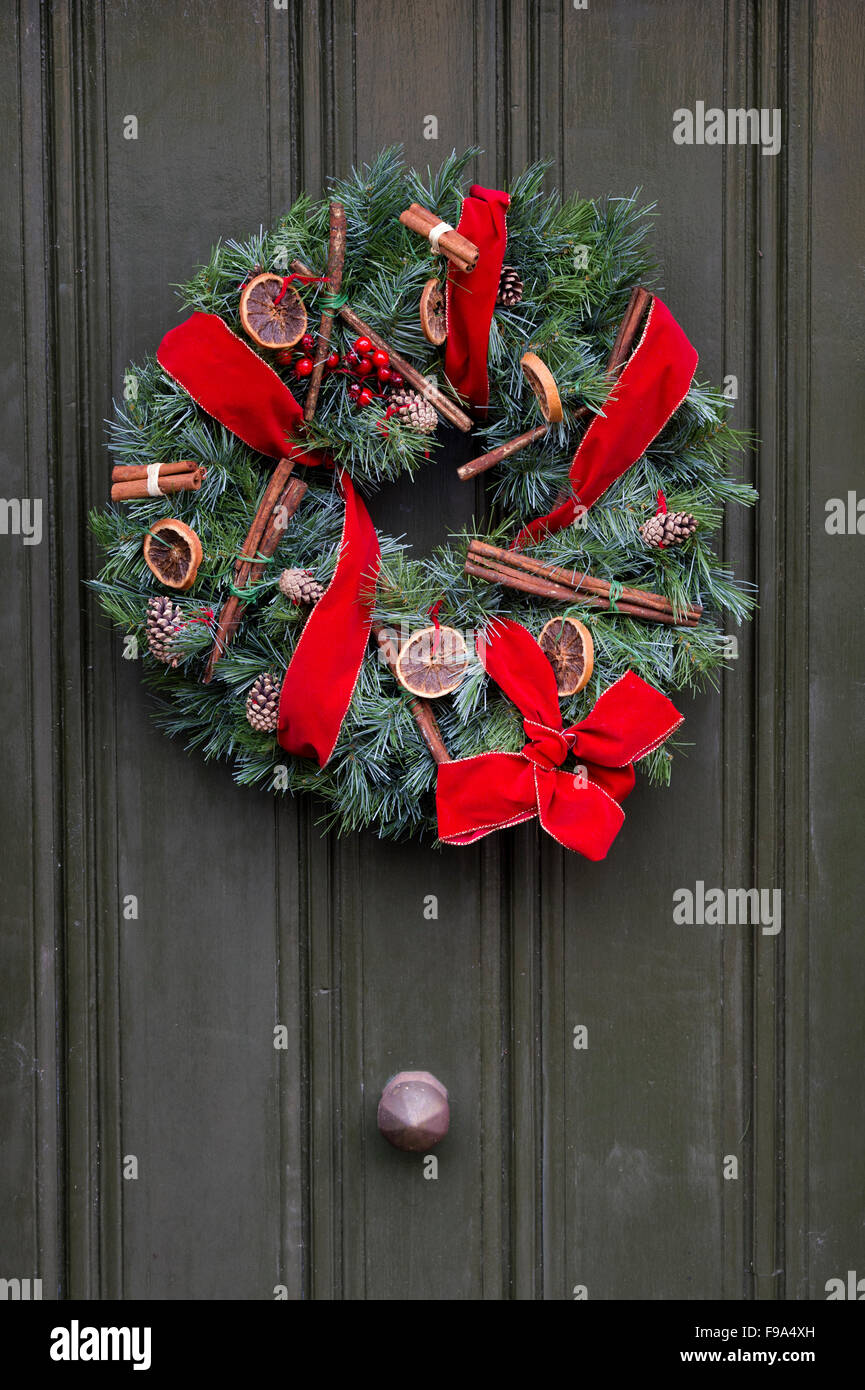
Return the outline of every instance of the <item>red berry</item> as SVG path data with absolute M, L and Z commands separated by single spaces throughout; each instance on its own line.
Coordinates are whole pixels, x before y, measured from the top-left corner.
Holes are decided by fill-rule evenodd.
M 363 356 L 369 354 L 372 350 L 372 343 L 367 337 L 360 337 L 355 340 L 353 347 L 356 353 Z
M 384 350 L 378 349 L 372 353 L 372 359 L 373 363 L 376 368 L 389 368 L 390 360 L 389 354 Z
M 390 382 L 392 376 L 392 372 L 388 366 L 380 366 L 377 373 L 378 380 L 382 383 Z
M 355 368 L 359 360 L 358 354 L 351 350 L 349 350 L 345 355 L 343 360 L 349 368 Z
M 312 359 L 308 357 L 302 357 L 295 363 L 294 370 L 297 377 L 302 378 L 308 377 L 312 373 L 314 366 Z
M 355 399 L 360 395 L 361 389 L 360 385 L 356 383 L 351 383 L 348 389 L 349 396 Z
M 302 337 L 299 345 L 305 354 L 310 354 L 314 351 L 315 343 L 314 335 L 310 333 L 305 333 Z
M 358 375 L 363 378 L 373 371 L 372 362 L 367 358 L 362 358 L 356 363 L 355 370 Z
M 403 378 L 398 372 L 391 372 L 390 385 L 393 389 L 398 389 L 402 387 L 404 383 Z
M 276 360 L 279 365 L 289 367 L 293 365 L 293 353 L 289 350 L 281 350 L 277 355 Z
M 363 388 L 360 392 L 358 398 L 358 405 L 364 407 L 370 404 L 374 398 L 373 393 L 367 388 Z
M 326 360 L 326 365 L 329 370 L 334 370 L 339 367 L 340 360 L 338 352 L 332 352 Z

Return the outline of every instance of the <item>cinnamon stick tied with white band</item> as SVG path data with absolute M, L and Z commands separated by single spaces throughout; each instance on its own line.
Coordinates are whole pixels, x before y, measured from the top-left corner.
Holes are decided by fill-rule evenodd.
M 399 219 L 406 227 L 424 237 L 429 241 L 434 253 L 443 254 L 459 271 L 470 272 L 476 267 L 479 255 L 478 247 L 454 229 L 451 225 L 417 203 L 413 203 L 401 213 Z
M 208 470 L 193 460 L 178 460 L 147 465 L 116 465 L 112 471 L 112 486 L 110 495 L 112 501 L 139 500 L 167 495 L 187 490 L 198 491 Z

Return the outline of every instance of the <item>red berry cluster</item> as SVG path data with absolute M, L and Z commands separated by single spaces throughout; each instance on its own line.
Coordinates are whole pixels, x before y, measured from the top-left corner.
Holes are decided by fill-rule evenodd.
M 367 337 L 359 337 L 354 342 L 353 346 L 343 357 L 344 370 L 351 376 L 355 378 L 348 387 L 349 396 L 360 409 L 367 406 L 376 398 L 381 399 L 389 389 L 401 387 L 403 383 L 402 376 L 391 368 L 389 354 L 384 349 L 376 349 Z
M 314 363 L 312 356 L 315 348 L 315 336 L 311 333 L 305 333 L 293 349 L 287 349 L 280 351 L 277 355 L 277 361 L 281 366 L 292 367 L 296 376 L 300 379 L 308 378 L 313 371 Z M 338 360 L 336 354 L 332 354 L 328 361 Z
M 353 378 L 348 388 L 349 397 L 361 409 L 377 398 L 381 399 L 389 389 L 400 389 L 403 385 L 403 377 L 391 368 L 389 354 L 381 349 L 375 349 L 369 338 L 359 337 L 341 359 L 337 352 L 331 352 L 325 362 L 325 374 L 339 371 Z M 279 352 L 277 359 L 280 365 L 291 367 L 298 378 L 302 380 L 311 374 L 314 365 L 312 355 L 315 345 L 314 335 L 306 333 L 293 351 Z

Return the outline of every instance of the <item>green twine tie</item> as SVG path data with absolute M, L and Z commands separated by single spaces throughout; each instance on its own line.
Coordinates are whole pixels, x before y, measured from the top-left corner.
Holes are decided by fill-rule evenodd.
M 246 604 L 250 604 L 256 601 L 264 591 L 272 588 L 274 580 L 264 580 L 257 583 L 250 584 L 242 588 L 237 586 L 233 580 L 229 580 L 228 585 L 229 592 Z
M 618 613 L 619 612 L 617 600 L 621 597 L 624 586 L 620 581 L 611 580 L 608 598 L 610 611 Z
M 251 564 L 271 564 L 276 562 L 276 556 L 265 556 L 258 552 L 253 556 L 249 556 L 242 553 L 238 553 L 235 558 Z
M 322 311 L 334 315 L 348 303 L 348 297 L 346 293 L 331 294 L 327 292 L 323 292 L 319 297 L 318 304 Z

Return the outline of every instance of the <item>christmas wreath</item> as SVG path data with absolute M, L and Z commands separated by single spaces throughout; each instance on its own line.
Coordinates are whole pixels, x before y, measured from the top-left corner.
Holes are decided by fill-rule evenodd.
M 90 515 L 106 561 L 93 586 L 157 697 L 160 727 L 210 758 L 226 759 L 240 784 L 320 797 L 326 823 L 345 833 L 367 827 L 388 838 L 429 831 L 456 845 L 535 816 L 556 839 L 591 858 L 602 858 L 620 826 L 638 758 L 654 779 L 669 781 L 671 735 L 681 721 L 668 694 L 710 682 L 725 661 L 724 621 L 746 619 L 754 600 L 711 546 L 727 504 L 752 504 L 754 490 L 731 476 L 730 461 L 743 446 L 720 392 L 695 380 L 696 352 L 664 303 L 646 288 L 654 276 L 647 240 L 652 211 L 633 197 L 600 202 L 545 193 L 546 165 L 532 165 L 503 191 L 464 186 L 473 149 L 422 176 L 389 150 L 331 187 L 327 201 L 299 198 L 271 229 L 243 242 L 221 242 L 180 294 L 189 316 L 166 334 L 155 357 L 129 369 L 109 434 L 114 463 L 110 504 Z M 471 430 L 478 455 L 459 470 L 463 479 L 486 473 L 496 524 L 453 537 L 423 560 L 394 538 L 377 535 L 361 494 L 424 467 L 441 467 L 446 433 Z

